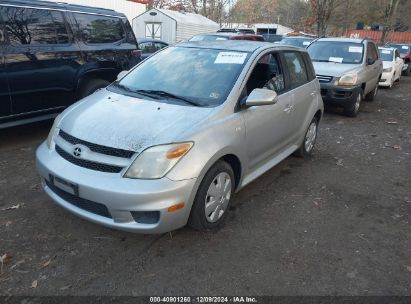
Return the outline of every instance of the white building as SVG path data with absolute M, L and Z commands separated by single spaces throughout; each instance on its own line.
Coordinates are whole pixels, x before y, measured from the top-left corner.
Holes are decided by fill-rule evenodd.
M 142 13 L 146 10 L 146 5 L 124 0 L 51 0 L 57 2 L 62 2 L 71 4 L 75 4 L 95 7 L 108 9 L 112 9 L 118 12 L 120 12 L 126 15 L 131 24 L 133 18 L 138 15 Z
M 201 15 L 197 14 L 161 9 L 151 9 L 134 18 L 132 22 L 133 30 L 137 38 L 153 38 L 161 40 L 168 43 L 173 43 L 189 39 L 194 35 L 210 32 L 215 32 L 219 29 L 219 25 L 213 21 Z

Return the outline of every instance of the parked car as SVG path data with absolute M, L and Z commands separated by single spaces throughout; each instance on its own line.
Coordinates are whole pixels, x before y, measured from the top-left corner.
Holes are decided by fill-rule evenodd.
M 336 38 L 321 38 L 312 43 L 307 49 L 313 62 L 316 73 L 321 85 L 321 94 L 326 104 L 339 106 L 343 108 L 346 115 L 353 117 L 357 115 L 363 99 L 370 101 L 374 100 L 378 90 L 378 84 L 382 74 L 383 66 L 375 43 L 366 39 Z
M 411 44 L 403 43 L 391 43 L 386 45 L 387 47 L 391 47 L 396 48 L 399 50 L 401 58 L 404 60 L 403 75 L 406 76 L 411 76 Z
M 243 40 L 260 41 L 264 41 L 264 39 L 261 35 L 245 34 L 244 34 L 240 32 L 219 32 L 215 33 L 211 33 L 203 34 L 196 35 L 189 39 L 189 41 L 207 41 L 226 40 Z
M 383 62 L 383 70 L 382 77 L 379 83 L 380 86 L 385 86 L 391 88 L 395 81 L 399 81 L 401 77 L 402 70 L 404 65 L 404 61 L 400 57 L 399 51 L 395 48 L 379 47 L 379 53 L 381 58 Z
M 140 61 L 140 51 L 129 23 L 124 15 L 112 10 L 94 8 L 83 6 L 33 0 L 1 0 L 0 5 L 0 128 L 51 118 L 67 106 L 114 81 L 120 71 L 130 68 Z
M 164 42 L 160 40 L 148 38 L 139 38 L 141 39 L 137 39 L 137 40 L 139 47 L 142 51 L 141 59 L 143 60 L 150 56 L 156 52 L 168 46 L 168 43 Z
M 283 37 L 280 42 L 282 44 L 294 46 L 298 47 L 307 48 L 314 39 L 314 38 L 302 36 L 291 36 L 287 37 Z
M 306 50 L 297 48 L 245 41 L 237 43 L 223 42 L 188 42 L 168 47 L 148 58 L 119 80 L 68 108 L 55 121 L 48 138 L 37 150 L 37 166 L 45 191 L 55 202 L 78 216 L 109 227 L 133 232 L 161 233 L 182 227 L 188 223 L 197 230 L 217 227 L 226 217 L 233 194 L 294 152 L 304 157 L 312 154 L 323 109 L 319 83 Z

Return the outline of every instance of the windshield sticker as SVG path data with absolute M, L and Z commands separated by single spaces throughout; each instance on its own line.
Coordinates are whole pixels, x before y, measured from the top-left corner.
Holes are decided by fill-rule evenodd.
M 242 64 L 244 63 L 247 56 L 247 53 L 231 52 L 220 52 L 215 60 L 214 64 Z
M 349 47 L 349 52 L 354 53 L 362 53 L 362 47 L 352 46 Z
M 310 41 L 303 41 L 303 45 L 309 45 L 310 43 Z
M 403 49 L 407 50 L 408 48 L 408 46 L 402 46 L 402 50 Z
M 382 50 L 382 53 L 385 54 L 391 54 L 391 51 L 387 50 Z
M 341 63 L 343 62 L 343 58 L 337 57 L 329 57 L 329 61 L 332 62 Z

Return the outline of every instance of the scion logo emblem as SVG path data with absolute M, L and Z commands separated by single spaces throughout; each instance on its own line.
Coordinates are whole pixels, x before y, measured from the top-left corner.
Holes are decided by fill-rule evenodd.
M 80 157 L 82 152 L 82 151 L 81 147 L 75 147 L 73 151 L 73 155 L 76 157 Z

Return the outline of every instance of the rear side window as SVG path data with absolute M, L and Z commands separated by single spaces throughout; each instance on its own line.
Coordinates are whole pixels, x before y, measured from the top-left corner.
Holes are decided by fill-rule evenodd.
M 68 43 L 68 35 L 63 16 L 61 12 L 39 9 L 8 7 L 0 7 L 0 11 L 5 23 L 6 31 L 11 44 L 16 45 L 38 45 L 63 44 Z
M 290 83 L 289 84 L 291 90 L 302 85 L 308 82 L 307 71 L 306 65 L 303 59 L 301 54 L 299 52 L 291 51 L 285 51 L 284 54 L 285 61 L 289 72 L 289 78 Z
M 85 14 L 75 13 L 74 15 L 77 22 L 82 39 L 86 43 L 92 44 L 105 43 L 112 43 L 117 42 L 125 38 L 125 34 L 121 19 L 119 18 Z
M 367 46 L 367 58 L 372 58 L 374 62 L 375 61 L 378 60 L 378 51 L 377 53 L 376 48 L 374 44 L 370 43 L 368 43 Z

